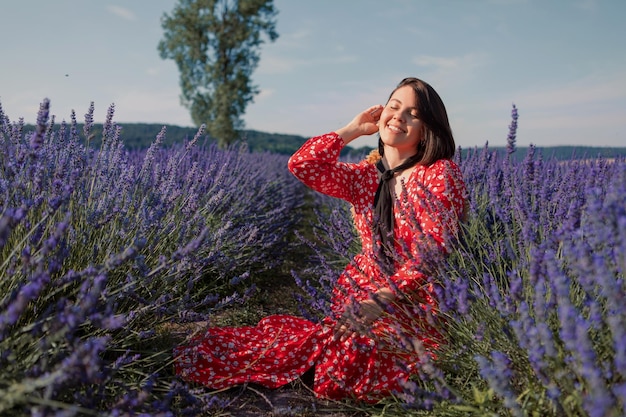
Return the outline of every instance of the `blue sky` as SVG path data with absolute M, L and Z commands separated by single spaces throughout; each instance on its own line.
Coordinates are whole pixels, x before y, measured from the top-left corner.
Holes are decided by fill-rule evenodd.
M 395 84 L 406 76 L 416 76 L 432 84 L 446 103 L 457 145 L 465 147 L 506 144 L 512 103 L 519 108 L 518 146 L 567 145 L 626 146 L 626 24 L 626 0 L 276 0 L 278 40 L 263 45 L 260 64 L 252 77 L 261 91 L 244 115 L 246 128 L 269 132 L 311 136 L 340 128 L 362 109 L 385 101 Z M 0 103 L 5 114 L 14 122 L 22 116 L 27 123 L 34 122 L 40 101 L 48 97 L 57 122 L 69 120 L 72 108 L 80 121 L 93 100 L 96 122 L 103 121 L 110 105 L 115 104 L 115 122 L 141 122 L 192 126 L 188 110 L 180 106 L 177 68 L 173 61 L 160 59 L 156 47 L 163 34 L 160 17 L 173 10 L 176 0 L 23 0 L 6 2 L 0 14 L 0 69 Z M 356 140 L 353 146 L 374 145 L 374 136 Z

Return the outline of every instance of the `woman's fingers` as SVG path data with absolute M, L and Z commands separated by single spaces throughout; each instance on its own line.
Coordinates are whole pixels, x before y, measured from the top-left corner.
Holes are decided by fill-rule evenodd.
M 365 122 L 377 123 L 380 118 L 382 112 L 383 106 L 379 105 L 376 105 L 369 108 L 363 112 Z
M 361 322 L 359 318 L 353 313 L 346 311 L 338 321 L 334 328 L 334 340 L 343 342 L 353 336 L 361 334 L 366 334 L 367 330 L 365 324 Z
M 382 113 L 383 107 L 382 105 L 374 105 L 367 109 L 365 112 L 370 114 L 371 116 L 376 118 L 380 116 L 380 113 Z
M 341 324 L 339 324 L 339 325 L 335 327 L 334 332 L 334 338 L 333 336 L 334 341 L 342 341 L 342 342 L 346 340 L 352 332 L 348 327 L 348 326 Z
M 346 310 L 343 314 L 338 320 L 335 326 L 334 331 L 334 341 L 340 340 L 343 342 L 356 333 L 355 329 L 357 328 L 358 324 L 355 319 L 354 314 Z
M 339 329 L 335 332 L 334 339 L 335 341 L 339 341 L 344 342 L 350 338 L 358 334 L 357 332 L 344 325 L 343 325 L 339 327 Z

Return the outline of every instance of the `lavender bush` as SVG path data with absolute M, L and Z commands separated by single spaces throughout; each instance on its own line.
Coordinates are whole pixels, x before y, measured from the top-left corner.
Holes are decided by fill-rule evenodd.
M 445 337 L 434 359 L 424 354 L 419 377 L 409 383 L 396 399 L 384 404 L 385 415 L 488 416 L 621 416 L 626 414 L 626 314 L 624 273 L 626 268 L 626 161 L 622 158 L 610 160 L 600 158 L 571 161 L 543 160 L 532 145 L 523 161 L 515 162 L 511 157 L 515 147 L 518 112 L 514 105 L 505 154 L 501 155 L 486 147 L 456 153 L 470 193 L 468 215 L 451 255 L 445 260 L 426 257 L 426 270 L 438 269 L 432 279 L 436 289 L 438 310 L 415 319 L 415 331 L 419 333 L 422 320 L 438 325 Z M 327 200 L 333 207 L 320 223 L 324 223 L 319 240 L 334 241 L 332 250 L 340 254 L 317 252 L 319 266 L 306 277 L 296 274 L 318 311 L 328 305 L 328 289 L 355 250 L 351 244 L 358 244 L 350 222 L 349 206 Z M 394 348 L 421 352 L 410 333 Z M 311 279 L 316 275 L 323 277 L 321 285 Z
M 78 129 L 75 115 L 58 127 L 49 115 L 49 101 L 42 102 L 35 132 L 26 131 L 23 120 L 11 123 L 0 106 L 0 415 L 74 415 L 83 414 L 120 415 L 200 415 L 220 400 L 180 383 L 172 374 L 170 328 L 173 323 L 205 320 L 221 306 L 244 301 L 252 288 L 250 277 L 275 267 L 294 221 L 302 186 L 286 171 L 286 157 L 268 154 L 251 154 L 242 145 L 223 150 L 201 142 L 203 129 L 191 141 L 171 149 L 160 149 L 167 132 L 163 128 L 148 151 L 127 152 L 121 142 L 122 127 L 113 122 L 114 107 L 110 107 L 103 128 L 101 149 L 92 150 L 93 103 L 87 112 L 82 132 Z

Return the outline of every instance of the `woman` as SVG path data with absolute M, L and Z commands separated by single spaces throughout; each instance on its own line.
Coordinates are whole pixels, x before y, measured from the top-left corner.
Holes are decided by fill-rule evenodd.
M 289 160 L 288 167 L 293 174 L 308 186 L 319 192 L 348 201 L 352 206 L 356 226 L 361 238 L 362 250 L 346 268 L 338 279 L 332 302 L 332 315 L 317 323 L 289 315 L 266 316 L 256 327 L 212 328 L 189 344 L 176 349 L 176 372 L 184 378 L 218 389 L 249 382 L 275 389 L 293 380 L 314 367 L 314 391 L 320 397 L 332 399 L 355 398 L 372 403 L 401 390 L 402 385 L 419 366 L 420 355 L 437 347 L 439 334 L 427 323 L 415 321 L 435 306 L 423 264 L 433 251 L 445 253 L 447 238 L 455 233 L 464 208 L 465 188 L 459 169 L 451 159 L 454 154 L 455 146 L 444 104 L 431 86 L 416 78 L 405 78 L 392 92 L 385 106 L 379 105 L 368 108 L 339 130 L 309 139 Z M 343 147 L 360 136 L 373 134 L 379 131 L 378 153 L 359 163 L 339 162 L 339 154 Z M 407 349 L 407 335 L 411 335 Z

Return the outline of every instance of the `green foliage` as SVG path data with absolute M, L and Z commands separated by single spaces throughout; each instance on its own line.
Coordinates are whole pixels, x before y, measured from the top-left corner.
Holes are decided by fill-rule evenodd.
M 75 123 L 54 129 L 41 114 L 34 134 L 18 123 L 10 124 L 0 111 L 0 321 L 0 415 L 66 415 L 185 415 L 181 412 L 165 412 L 180 407 L 203 406 L 210 401 L 210 393 L 198 393 L 174 380 L 171 349 L 189 330 L 190 322 L 202 323 L 225 306 L 244 303 L 255 288 L 250 281 L 276 266 L 277 253 L 283 253 L 301 186 L 287 170 L 285 156 L 248 153 L 244 145 L 218 150 L 215 145 L 197 146 L 201 131 L 188 143 L 161 150 L 167 129 L 163 128 L 148 151 L 127 152 L 120 139 L 121 128 L 108 119 L 95 136 L 92 126 L 93 105 L 80 130 Z M 83 145 L 100 142 L 99 150 Z
M 238 131 L 244 126 L 240 116 L 245 113 L 246 106 L 258 92 L 258 88 L 251 83 L 251 75 L 259 62 L 259 49 L 263 41 L 261 35 L 265 34 L 273 42 L 278 36 L 275 27 L 275 12 L 272 0 L 180 0 L 171 14 L 164 14 L 162 21 L 164 36 L 157 47 L 163 59 L 173 59 L 177 64 L 180 74 L 181 97 L 183 105 L 190 109 L 192 119 L 197 126 L 206 125 L 209 132 L 222 146 L 238 140 Z

